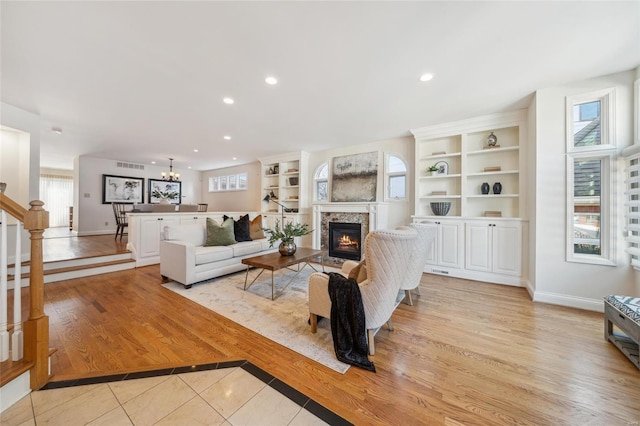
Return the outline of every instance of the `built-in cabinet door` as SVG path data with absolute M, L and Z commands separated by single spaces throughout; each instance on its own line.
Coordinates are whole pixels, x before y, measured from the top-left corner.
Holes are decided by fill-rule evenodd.
M 180 219 L 180 224 L 206 224 L 206 218 L 204 217 L 200 217 L 196 215 L 192 216 L 181 216 Z
M 467 222 L 466 227 L 466 242 L 465 263 L 466 269 L 487 272 L 491 272 L 492 266 L 491 252 L 492 238 L 492 233 L 493 225 L 486 222 Z
M 141 230 L 140 234 L 141 240 L 139 246 L 139 257 L 159 256 L 160 251 L 160 242 L 164 228 L 164 226 L 178 223 L 178 219 L 174 217 L 173 218 L 156 216 L 148 216 L 140 219 L 140 226 Z
M 427 257 L 427 264 L 439 266 L 443 266 L 455 268 L 462 268 L 462 249 L 464 245 L 463 236 L 464 238 L 463 229 L 464 223 L 461 221 L 437 221 L 432 222 L 437 225 L 437 231 L 435 240 L 433 241 Z
M 465 263 L 466 269 L 494 273 L 519 276 L 521 273 L 522 227 L 520 222 L 512 221 L 497 222 L 477 221 L 479 222 L 469 221 L 466 225 L 466 250 Z
M 463 222 L 442 222 L 438 227 L 438 234 L 439 246 L 437 256 L 439 265 L 455 268 L 462 268 L 462 248 L 464 244 L 463 237 Z
M 521 272 L 522 228 L 520 222 L 516 223 L 511 223 L 497 224 L 493 229 L 492 243 L 493 253 L 493 272 L 503 274 L 520 276 Z

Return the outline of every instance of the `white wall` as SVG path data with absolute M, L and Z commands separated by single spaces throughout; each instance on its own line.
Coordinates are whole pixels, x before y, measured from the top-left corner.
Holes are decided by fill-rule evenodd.
M 623 205 L 623 174 L 619 164 L 616 173 L 617 204 L 612 228 L 617 238 L 617 267 L 565 262 L 566 185 L 565 142 L 565 97 L 612 87 L 616 88 L 616 134 L 618 153 L 631 144 L 633 124 L 632 116 L 634 72 L 629 71 L 537 91 L 534 102 L 536 135 L 535 160 L 529 159 L 529 165 L 536 164 L 530 171 L 536 175 L 534 185 L 529 191 L 536 191 L 533 198 L 535 226 L 533 247 L 535 251 L 531 256 L 535 260 L 532 274 L 535 289 L 534 300 L 602 311 L 602 297 L 611 294 L 634 294 L 640 276 L 629 266 L 629 259 L 624 250 L 622 209 Z
M 0 181 L 7 182 L 8 184 L 5 194 L 25 208 L 30 209 L 29 202 L 39 198 L 39 186 L 40 120 L 39 116 L 4 103 L 0 103 L 0 125 L 4 128 L 0 134 Z M 7 238 L 8 242 L 7 250 L 10 264 L 14 262 L 15 242 L 15 222 L 14 218 L 8 218 Z M 30 248 L 29 232 L 23 231 L 21 237 L 21 248 L 23 259 L 28 259 Z
M 20 137 L 21 148 L 20 157 L 13 160 L 20 163 L 20 193 L 15 200 L 23 204 L 22 200 L 31 201 L 39 198 L 39 175 L 40 153 L 40 117 L 36 115 L 4 103 L 0 103 L 0 124 L 23 133 Z
M 309 164 L 305 187 L 309 200 L 313 200 L 313 177 L 318 166 L 324 162 L 329 162 L 329 167 L 331 171 L 331 161 L 333 157 L 378 151 L 379 153 L 377 202 L 385 202 L 384 195 L 384 154 L 393 154 L 403 159 L 408 169 L 407 179 L 409 183 L 406 201 L 390 201 L 389 228 L 410 223 L 413 212 L 412 196 L 413 192 L 414 138 L 409 137 L 396 138 L 327 150 L 311 152 L 309 156 Z
M 202 176 L 201 199 L 203 203 L 208 203 L 208 211 L 259 211 L 260 205 L 261 167 L 258 161 L 252 163 L 202 172 Z M 247 180 L 248 186 L 247 190 L 240 191 L 208 192 L 209 177 L 226 176 L 240 173 L 247 173 Z
M 116 167 L 116 161 L 86 156 L 81 156 L 74 163 L 74 170 L 77 177 L 74 180 L 74 190 L 77 194 L 74 198 L 74 230 L 78 231 L 78 235 L 90 235 L 115 233 L 116 226 L 112 208 L 110 204 L 102 204 L 102 174 L 144 178 L 144 200 L 148 202 L 148 179 L 161 179 L 161 172 L 168 170 L 168 166 L 145 165 L 145 170 L 130 170 Z M 195 204 L 200 203 L 201 185 L 201 172 L 197 171 L 178 169 L 174 167 L 174 171 L 180 174 L 180 179 L 182 183 L 182 203 Z M 75 199 L 77 195 L 77 203 Z

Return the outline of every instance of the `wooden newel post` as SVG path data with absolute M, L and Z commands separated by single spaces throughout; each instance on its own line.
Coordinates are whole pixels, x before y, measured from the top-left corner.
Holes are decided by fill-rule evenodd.
M 31 389 L 36 390 L 47 384 L 49 377 L 49 318 L 44 313 L 44 284 L 43 261 L 43 250 L 42 243 L 44 230 L 49 227 L 49 212 L 43 209 L 44 203 L 38 199 L 30 202 L 31 208 L 26 212 L 24 220 L 24 228 L 30 232 L 31 247 L 30 268 L 30 308 L 29 317 L 24 326 L 24 360 L 35 364 L 30 373 Z

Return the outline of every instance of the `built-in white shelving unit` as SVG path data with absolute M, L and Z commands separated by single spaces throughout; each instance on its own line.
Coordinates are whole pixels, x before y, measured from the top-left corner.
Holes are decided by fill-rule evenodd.
M 526 182 L 525 164 L 523 150 L 526 145 L 526 112 L 522 110 L 411 130 L 415 138 L 415 209 L 413 217 L 414 222 L 430 221 L 438 225 L 438 234 L 432 250 L 432 257 L 427 263 L 426 272 L 512 285 L 523 285 L 526 272 L 523 268 L 522 255 L 526 242 L 527 224 L 523 217 L 526 210 L 526 191 L 521 190 Z M 447 215 L 441 216 L 435 215 L 430 206 L 431 202 L 451 202 L 451 207 Z M 488 146 L 491 133 L 498 138 L 495 146 Z M 489 184 L 489 194 L 482 194 L 483 183 Z M 434 175 L 428 170 L 430 166 L 437 166 L 440 170 Z M 501 184 L 501 191 L 495 193 L 493 188 L 496 181 Z

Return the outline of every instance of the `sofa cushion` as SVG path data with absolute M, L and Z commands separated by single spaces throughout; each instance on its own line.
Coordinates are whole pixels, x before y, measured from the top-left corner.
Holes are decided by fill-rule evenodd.
M 236 243 L 234 236 L 234 221 L 230 219 L 225 220 L 221 225 L 212 218 L 206 218 L 207 237 L 204 246 L 208 247 L 211 246 L 227 246 Z
M 265 238 L 262 239 L 253 241 L 258 242 L 261 244 L 261 250 L 268 250 L 274 247 L 269 243 L 269 240 Z
M 265 234 L 263 228 L 263 219 L 261 215 L 257 215 L 254 219 L 250 221 L 249 228 L 250 236 L 252 240 L 256 240 L 265 238 Z
M 262 244 L 258 241 L 248 241 L 244 242 L 240 242 L 229 247 L 233 248 L 234 257 L 238 257 L 252 254 L 260 252 L 262 249 Z
M 201 246 L 195 248 L 195 259 L 196 265 L 200 265 L 213 262 L 225 260 L 234 257 L 234 252 L 231 246 L 215 246 L 205 247 Z
M 237 242 L 252 241 L 250 234 L 250 230 L 249 225 L 250 227 L 249 215 L 247 214 L 242 216 L 236 221 L 234 221 L 234 237 Z M 229 219 L 234 220 L 224 214 L 223 219 L 225 220 Z
M 186 242 L 198 246 L 202 246 L 206 239 L 206 233 L 205 226 L 201 224 L 189 224 L 185 225 L 168 225 L 164 227 L 164 240 L 176 240 Z

